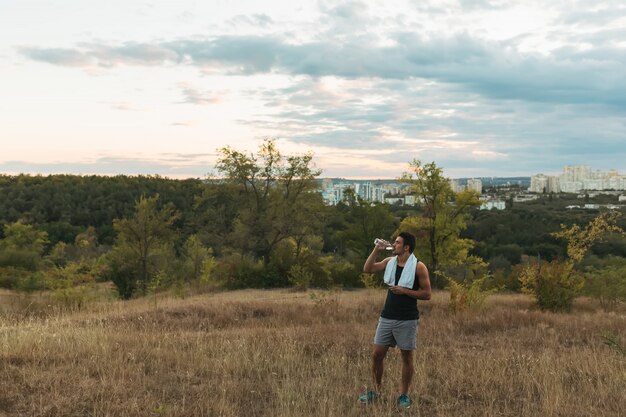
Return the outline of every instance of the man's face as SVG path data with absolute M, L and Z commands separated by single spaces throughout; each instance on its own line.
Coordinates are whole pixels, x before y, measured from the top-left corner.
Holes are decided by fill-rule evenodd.
M 404 252 L 404 242 L 402 237 L 397 237 L 393 243 L 392 244 L 393 249 L 392 252 L 395 255 L 402 255 Z

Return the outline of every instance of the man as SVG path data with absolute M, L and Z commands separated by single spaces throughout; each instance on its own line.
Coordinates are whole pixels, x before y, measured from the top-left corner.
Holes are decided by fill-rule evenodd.
M 384 359 L 390 347 L 398 346 L 401 352 L 402 364 L 401 392 L 397 402 L 401 407 L 410 408 L 412 401 L 408 394 L 414 371 L 413 365 L 419 316 L 419 312 L 417 308 L 417 300 L 429 300 L 431 296 L 431 287 L 428 270 L 422 262 L 417 260 L 413 254 L 415 247 L 415 236 L 407 232 L 401 232 L 392 244 L 392 256 L 386 258 L 380 262 L 376 262 L 377 255 L 388 246 L 383 242 L 376 245 L 364 264 L 363 271 L 367 273 L 373 273 L 385 271 L 384 280 L 389 286 L 385 303 L 379 321 L 374 340 L 372 370 L 375 390 L 370 390 L 360 396 L 359 400 L 364 403 L 372 402 L 379 396 L 382 380 Z

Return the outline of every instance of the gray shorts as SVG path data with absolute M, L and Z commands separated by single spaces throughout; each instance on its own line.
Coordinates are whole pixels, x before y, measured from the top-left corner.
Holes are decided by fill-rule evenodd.
M 393 347 L 398 346 L 399 349 L 404 350 L 415 350 L 418 325 L 418 320 L 393 320 L 380 317 L 373 344 Z

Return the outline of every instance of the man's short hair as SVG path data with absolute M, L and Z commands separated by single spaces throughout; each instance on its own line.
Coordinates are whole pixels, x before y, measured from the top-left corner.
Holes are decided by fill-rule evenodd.
M 414 252 L 416 244 L 416 238 L 412 233 L 408 232 L 405 231 L 398 234 L 398 237 L 402 237 L 404 246 L 408 245 L 410 249 L 408 252 L 412 254 Z

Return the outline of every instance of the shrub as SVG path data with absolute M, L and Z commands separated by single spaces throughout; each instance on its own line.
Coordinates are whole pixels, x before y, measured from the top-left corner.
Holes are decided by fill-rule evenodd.
M 379 276 L 375 274 L 367 273 L 361 273 L 360 276 L 361 281 L 366 288 L 372 289 L 379 288 L 383 288 L 385 285 L 383 279 Z
M 330 284 L 328 285 L 338 285 L 344 287 L 353 287 L 362 286 L 361 275 L 360 269 L 350 262 L 338 256 L 328 255 L 320 258 L 319 261 L 322 267 L 327 273 Z
M 567 243 L 567 249 L 568 259 L 564 261 L 557 260 L 547 263 L 538 262 L 534 265 L 530 263 L 523 268 L 520 275 L 520 281 L 522 285 L 522 291 L 533 296 L 540 308 L 555 311 L 566 311 L 570 310 L 574 299 L 582 288 L 584 284 L 584 280 L 581 274 L 575 270 L 575 265 L 583 260 L 586 254 L 593 244 L 601 240 L 608 233 L 613 232 L 623 234 L 623 230 L 616 225 L 620 213 L 611 211 L 602 213 L 596 217 L 583 228 L 575 224 L 568 228 L 563 225 L 560 232 L 552 233 L 554 237 L 566 239 Z
M 544 310 L 557 311 L 570 311 L 574 298 L 578 295 L 583 286 L 584 282 L 582 275 L 574 270 L 573 263 L 557 260 L 549 262 L 529 264 L 522 271 L 520 278 L 523 292 L 530 295 L 534 296 L 539 307 Z
M 90 265 L 70 262 L 65 267 L 54 267 L 44 272 L 46 288 L 52 290 L 51 297 L 60 302 L 66 307 L 72 309 L 81 309 L 91 300 L 90 296 L 94 296 L 91 290 L 95 283 L 95 279 L 91 273 Z
M 490 274 L 484 274 L 481 278 L 475 279 L 470 282 L 461 283 L 451 279 L 448 280 L 448 287 L 450 291 L 449 310 L 455 313 L 469 309 L 477 310 L 482 308 L 487 297 L 495 292 L 496 288 L 484 289 L 488 282 L 492 278 Z
M 0 268 L 0 288 L 15 289 L 19 287 L 21 282 L 24 282 L 27 278 L 33 274 L 33 272 L 22 268 L 18 268 L 13 266 L 4 266 Z
M 34 271 L 38 269 L 39 263 L 42 257 L 36 252 L 27 250 L 10 248 L 8 249 L 0 249 L 0 267 L 14 267 Z
M 216 263 L 214 274 L 215 278 L 220 284 L 229 289 L 254 288 L 258 288 L 262 287 L 265 280 L 263 262 L 254 258 L 252 255 L 233 252 L 219 259 Z
M 608 266 L 601 269 L 591 269 L 585 278 L 584 290 L 585 294 L 598 299 L 603 307 L 610 307 L 614 306 L 620 302 L 626 302 L 626 265 L 621 266 Z
M 294 289 L 302 291 L 308 289 L 311 284 L 313 273 L 305 267 L 301 265 L 296 264 L 291 267 L 288 274 L 288 279 L 289 283 Z

